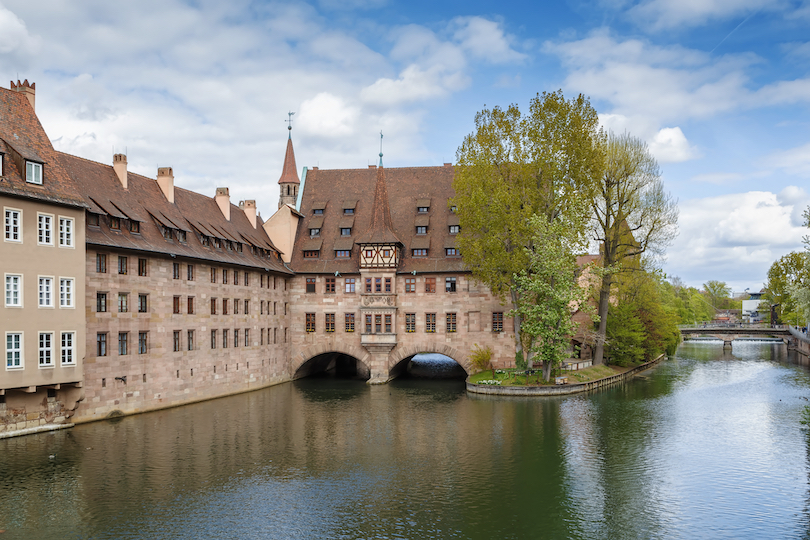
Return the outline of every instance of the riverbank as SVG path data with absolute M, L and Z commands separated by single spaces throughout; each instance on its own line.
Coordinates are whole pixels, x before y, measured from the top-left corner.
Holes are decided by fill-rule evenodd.
M 623 372 L 596 380 L 579 383 L 572 383 L 560 385 L 532 386 L 506 386 L 477 384 L 466 380 L 466 390 L 471 393 L 491 395 L 522 396 L 534 397 L 539 396 L 555 396 L 581 393 L 605 387 L 628 380 L 637 374 L 653 367 L 667 356 L 663 354 L 653 360 L 631 368 Z

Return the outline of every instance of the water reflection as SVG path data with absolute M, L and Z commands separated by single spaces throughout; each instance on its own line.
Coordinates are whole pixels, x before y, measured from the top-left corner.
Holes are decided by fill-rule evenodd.
M 758 343 L 734 344 L 733 351 L 723 351 L 721 343 L 683 344 L 675 357 L 630 383 L 589 395 L 537 400 L 466 395 L 462 381 L 399 379 L 386 386 L 369 386 L 357 380 L 305 379 L 254 393 L 57 432 L 0 441 L 0 528 L 4 538 L 576 538 L 807 538 L 809 509 L 810 437 L 797 420 L 810 395 L 809 371 L 792 363 L 781 346 Z

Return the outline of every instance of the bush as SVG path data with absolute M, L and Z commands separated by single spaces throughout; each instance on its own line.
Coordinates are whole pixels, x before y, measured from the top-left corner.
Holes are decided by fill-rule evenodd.
M 528 361 L 524 357 L 522 351 L 516 351 L 515 358 L 515 367 L 519 370 L 526 370 L 528 366 Z
M 476 343 L 473 347 L 470 359 L 471 364 L 476 373 L 489 369 L 492 356 L 492 349 L 488 346 L 482 349 Z

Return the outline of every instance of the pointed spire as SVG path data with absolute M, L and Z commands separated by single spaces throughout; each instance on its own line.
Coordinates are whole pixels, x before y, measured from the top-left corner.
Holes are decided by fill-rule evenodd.
M 382 162 L 383 154 L 382 150 L 383 138 L 383 133 L 381 130 L 380 135 L 380 139 L 381 137 L 380 144 L 380 148 L 379 159 L 380 157 L 379 167 L 383 167 L 383 160 Z
M 296 171 L 296 164 L 291 136 L 288 139 L 282 173 L 278 183 L 281 184 L 300 184 L 300 181 Z
M 386 184 L 384 168 L 380 165 L 377 170 L 374 202 L 372 212 L 372 219 L 368 232 L 356 241 L 359 244 L 386 244 L 401 243 L 393 230 Z

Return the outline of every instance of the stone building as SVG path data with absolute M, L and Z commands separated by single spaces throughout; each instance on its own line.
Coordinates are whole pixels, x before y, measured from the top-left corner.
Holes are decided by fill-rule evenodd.
M 0 244 L 0 271 L 3 281 L 3 302 L 0 308 L 0 344 L 4 365 L 0 373 L 0 436 L 9 432 L 29 432 L 65 423 L 72 414 L 82 394 L 85 323 L 85 203 L 66 171 L 35 114 L 35 84 L 11 82 L 11 90 L 0 89 L 0 200 L 4 222 L 3 240 Z

